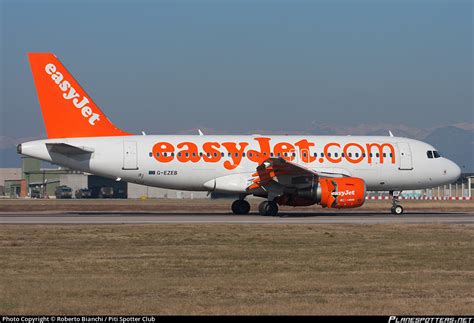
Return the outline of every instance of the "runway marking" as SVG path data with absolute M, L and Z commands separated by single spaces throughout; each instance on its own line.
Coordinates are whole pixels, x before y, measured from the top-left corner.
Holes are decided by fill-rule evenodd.
M 418 213 L 396 216 L 385 214 L 381 215 L 376 213 L 372 214 L 363 213 L 363 214 L 340 215 L 328 214 L 324 215 L 298 214 L 284 214 L 280 217 L 265 217 L 257 215 L 238 216 L 234 215 L 220 215 L 204 214 L 198 215 L 176 214 L 136 214 L 128 212 L 124 214 L 96 212 L 92 214 L 76 213 L 60 213 L 52 215 L 25 213 L 13 213 L 0 215 L 0 224 L 382 224 L 386 223 L 399 224 L 417 224 L 438 223 L 461 224 L 474 224 L 474 213 Z

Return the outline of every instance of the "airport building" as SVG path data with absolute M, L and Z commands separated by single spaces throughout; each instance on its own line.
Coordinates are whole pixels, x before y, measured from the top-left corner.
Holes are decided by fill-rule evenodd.
M 111 197 L 116 198 L 159 198 L 182 199 L 204 198 L 217 197 L 217 194 L 209 194 L 205 192 L 199 192 L 181 191 L 151 187 L 132 183 L 128 183 L 77 171 L 61 168 L 42 168 L 39 160 L 27 157 L 22 157 L 22 168 L 0 168 L 0 196 L 15 198 L 25 197 L 42 198 L 54 198 L 57 187 L 64 186 L 71 188 L 73 196 L 76 190 L 87 188 L 91 191 L 92 197 L 97 198 L 101 197 L 101 189 L 106 188 L 113 193 Z M 407 191 L 402 192 L 402 198 L 415 199 L 469 199 L 474 198 L 474 173 L 465 173 L 454 183 L 444 186 L 421 190 Z M 389 199 L 388 192 L 368 192 L 368 199 Z
M 435 200 L 446 200 L 450 199 L 457 200 L 467 200 L 474 199 L 474 173 L 463 173 L 456 182 L 446 185 L 437 187 L 418 190 L 409 190 L 401 192 L 401 199 L 412 199 Z M 368 199 L 389 199 L 389 196 L 388 192 L 368 192 Z
M 22 168 L 0 168 L 0 196 L 15 198 L 25 197 L 44 198 L 54 198 L 56 190 L 59 186 L 66 186 L 72 189 L 73 197 L 76 190 L 87 188 L 91 190 L 92 196 L 96 198 L 100 197 L 101 188 L 113 188 L 109 191 L 113 193 L 112 198 L 175 198 L 179 199 L 186 198 L 208 198 L 207 192 L 194 192 L 171 190 L 145 186 L 132 183 L 128 183 L 77 171 L 61 168 L 42 168 L 39 160 L 27 157 L 22 157 Z

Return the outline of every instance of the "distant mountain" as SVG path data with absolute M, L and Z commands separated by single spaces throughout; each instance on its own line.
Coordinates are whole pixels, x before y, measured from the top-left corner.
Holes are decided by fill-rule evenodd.
M 308 133 L 316 135 L 378 135 L 387 136 L 389 135 L 388 131 L 390 130 L 395 136 L 408 137 L 415 139 L 421 139 L 430 133 L 431 129 L 424 129 L 405 125 L 385 124 L 370 124 L 348 125 L 340 125 L 324 124 L 316 122 L 312 122 L 311 126 Z
M 17 148 L 8 148 L 4 149 L 0 149 L 0 168 L 17 168 L 21 167 L 21 160 L 20 155 L 17 154 L 16 149 Z
M 431 144 L 439 150 L 441 154 L 457 163 L 461 168 L 463 172 L 474 172 L 474 130 L 467 130 L 452 126 L 447 126 L 436 129 L 424 138 L 424 141 Z
M 15 138 L 4 136 L 0 136 L 0 168 L 11 167 L 21 167 L 21 161 L 20 157 L 16 151 L 16 146 L 20 143 L 45 138 L 45 135 L 34 136 L 36 137 Z
M 16 147 L 19 143 L 30 141 L 37 140 L 44 138 L 46 138 L 45 134 L 41 135 L 40 135 L 32 137 L 14 138 L 15 137 L 0 136 L 0 150 L 5 149 Z

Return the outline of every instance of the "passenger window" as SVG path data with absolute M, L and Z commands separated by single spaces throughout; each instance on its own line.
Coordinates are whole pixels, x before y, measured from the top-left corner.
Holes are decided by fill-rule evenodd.
M 331 153 L 327 153 L 327 156 L 330 157 L 331 157 Z
M 336 158 L 338 157 L 338 153 L 337 152 L 334 154 Z
M 321 153 L 321 157 L 324 157 L 324 153 Z
M 149 157 L 152 157 L 153 155 L 151 151 L 149 154 Z
M 431 151 L 427 151 L 427 156 L 430 160 L 431 159 L 433 158 L 433 152 Z
M 433 151 L 434 158 L 440 158 L 441 157 L 438 151 Z

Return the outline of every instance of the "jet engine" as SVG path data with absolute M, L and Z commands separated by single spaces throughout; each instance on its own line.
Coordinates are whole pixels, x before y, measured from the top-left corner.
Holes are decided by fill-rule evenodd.
M 366 194 L 365 183 L 362 179 L 353 177 L 347 177 L 343 178 L 320 178 L 312 183 L 310 187 L 296 190 L 295 192 L 284 194 L 276 199 L 276 202 L 281 205 L 300 206 L 307 206 L 319 203 L 322 207 L 335 208 L 353 208 L 361 206 L 364 203 Z

